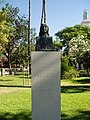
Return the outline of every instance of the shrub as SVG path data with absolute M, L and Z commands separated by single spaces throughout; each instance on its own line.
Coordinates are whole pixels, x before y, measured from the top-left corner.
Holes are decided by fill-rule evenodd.
M 90 73 L 89 76 L 87 70 L 80 70 L 79 73 L 80 78 L 81 77 L 85 77 L 90 76 Z
M 69 70 L 68 61 L 68 57 L 67 56 L 63 56 L 61 59 L 61 79 L 62 77 L 64 73 L 64 72 Z
M 69 61 L 68 56 L 62 56 L 61 61 L 61 79 L 71 79 L 77 77 L 77 72 L 74 67 L 73 67 L 69 65 Z
M 74 68 L 70 67 L 69 71 L 64 71 L 64 74 L 62 75 L 62 79 L 71 79 L 77 77 L 78 73 Z

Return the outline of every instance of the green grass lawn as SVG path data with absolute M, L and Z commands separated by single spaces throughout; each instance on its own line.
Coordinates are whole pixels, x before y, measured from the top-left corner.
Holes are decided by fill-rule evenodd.
M 28 88 L 24 90 L 20 90 L 12 93 L 5 94 L 5 93 L 0 95 L 0 120 L 31 120 L 31 90 Z
M 62 93 L 61 96 L 61 109 L 62 115 L 61 113 L 62 119 L 63 120 L 90 120 L 90 91 L 86 92 L 79 93 L 78 92 L 76 93 Z
M 31 85 L 31 81 L 26 74 L 19 74 L 15 75 L 7 76 L 0 77 L 0 120 L 31 120 L 31 88 L 29 86 Z
M 25 86 L 30 85 L 30 81 L 31 83 L 30 79 L 27 74 L 23 73 L 25 74 L 18 73 L 17 75 L 13 75 L 9 76 L 8 74 L 8 76 L 4 76 L 0 77 L 0 86 L 22 86 L 27 85 Z
M 61 112 L 62 120 L 90 120 L 90 77 L 86 77 L 88 78 L 77 78 L 76 80 L 76 78 L 72 80 L 62 80 L 61 85 L 62 85 L 61 90 Z
M 18 75 L 14 76 L 0 77 L 0 120 L 32 120 L 31 117 L 31 88 L 23 86 L 23 79 L 22 75 Z M 90 120 L 90 79 L 89 77 L 87 78 L 79 78 L 71 80 L 61 80 L 61 112 L 62 120 Z M 25 79 L 27 79 L 26 77 Z

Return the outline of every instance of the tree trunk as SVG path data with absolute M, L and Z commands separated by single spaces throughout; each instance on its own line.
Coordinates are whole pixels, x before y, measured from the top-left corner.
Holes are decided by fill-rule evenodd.
M 1 68 L 1 76 L 3 76 L 3 68 Z
M 8 61 L 9 71 L 9 75 L 13 74 L 12 73 L 11 62 L 11 54 L 9 50 L 8 53 Z
M 87 67 L 87 77 L 89 77 L 89 69 Z
M 78 63 L 78 69 L 81 70 L 81 63 Z

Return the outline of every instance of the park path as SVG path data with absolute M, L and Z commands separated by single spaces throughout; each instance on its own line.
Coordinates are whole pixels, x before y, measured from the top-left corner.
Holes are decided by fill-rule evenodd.
M 0 87 L 0 94 L 6 94 L 16 92 L 26 90 L 31 88 L 28 87 Z

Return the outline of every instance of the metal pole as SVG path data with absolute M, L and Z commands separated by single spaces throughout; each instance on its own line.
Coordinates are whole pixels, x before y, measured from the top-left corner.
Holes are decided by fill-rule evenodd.
M 29 14 L 28 27 L 28 63 L 29 75 L 31 75 L 31 42 L 30 33 L 30 29 L 31 25 L 30 27 L 31 18 L 30 20 L 31 14 L 30 15 L 31 10 L 30 12 L 31 6 L 31 0 L 29 0 Z
M 46 25 L 46 2 L 47 1 L 43 0 L 43 4 L 44 10 L 44 22 Z
M 43 0 L 42 11 L 42 13 L 41 24 L 46 24 L 46 9 L 45 11 L 46 7 L 46 2 L 47 1 Z

